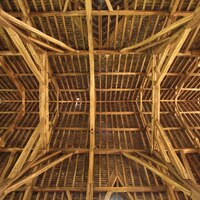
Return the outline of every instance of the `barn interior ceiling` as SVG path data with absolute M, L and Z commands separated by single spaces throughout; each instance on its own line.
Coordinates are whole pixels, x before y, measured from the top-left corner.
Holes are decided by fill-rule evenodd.
M 200 193 L 200 157 L 199 153 L 200 141 L 200 0 L 194 0 L 9 0 L 0 0 L 0 199 L 19 200 L 72 200 L 114 199 L 123 200 L 198 200 Z

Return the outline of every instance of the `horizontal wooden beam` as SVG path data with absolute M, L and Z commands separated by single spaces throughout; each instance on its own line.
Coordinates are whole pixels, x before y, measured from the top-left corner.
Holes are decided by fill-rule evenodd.
M 94 150 L 94 154 L 100 154 L 104 155 L 109 154 L 120 154 L 125 152 L 126 153 L 149 153 L 149 149 L 133 148 L 135 149 L 109 149 L 103 149 L 105 148 L 99 149 L 98 148 Z M 75 151 L 80 154 L 87 154 L 89 153 L 89 149 L 87 148 L 67 148 L 69 149 L 63 148 L 51 148 L 50 147 L 49 152 L 53 152 L 60 151 L 64 153 L 68 153 L 75 152 Z M 178 153 L 179 152 L 181 151 L 182 152 L 185 154 L 189 154 L 198 153 L 199 151 L 199 149 L 195 148 L 178 148 L 173 150 Z M 19 152 L 23 151 L 23 148 L 19 148 L 11 147 L 9 148 L 0 148 L 0 152 Z M 40 152 L 43 152 L 43 150 L 40 150 Z
M 146 52 L 140 52 L 132 50 L 130 51 L 124 52 L 120 52 L 120 50 L 110 50 L 104 49 L 102 50 L 94 50 L 94 54 L 97 55 L 103 55 L 107 56 L 114 55 L 144 55 L 148 53 Z M 51 51 L 47 51 L 48 56 L 59 56 L 63 55 L 67 56 L 68 55 L 73 56 L 80 55 L 89 55 L 89 51 L 85 50 L 78 50 L 75 52 L 71 52 L 65 51 L 61 52 Z M 199 57 L 200 55 L 200 50 L 191 50 L 185 52 L 181 51 L 176 55 L 179 57 Z M 18 52 L 7 51 L 1 50 L 0 52 L 0 56 L 19 56 L 22 55 Z
M 154 15 L 165 16 L 169 16 L 171 12 L 167 11 L 149 10 L 115 10 L 111 11 L 105 10 L 93 10 L 92 13 L 93 16 L 114 16 L 118 15 L 123 16 L 130 16 L 135 15 L 150 16 Z M 47 11 L 31 12 L 27 15 L 30 17 L 48 17 L 55 16 L 60 17 L 64 16 L 73 17 L 82 16 L 86 16 L 86 11 L 84 10 L 74 10 L 65 12 L 59 11 Z M 177 17 L 178 16 L 187 16 L 191 14 L 193 12 L 187 11 L 178 11 L 173 14 L 173 15 Z M 24 15 L 20 12 L 7 12 L 11 15 L 15 17 L 21 17 Z
M 94 192 L 109 192 L 107 191 L 116 192 L 142 192 L 146 193 L 151 192 L 163 192 L 167 190 L 167 187 L 165 186 L 130 186 L 128 187 L 94 187 Z M 35 186 L 32 188 L 34 192 L 63 192 L 67 191 L 76 192 L 85 192 L 86 190 L 86 188 L 84 187 L 37 187 Z

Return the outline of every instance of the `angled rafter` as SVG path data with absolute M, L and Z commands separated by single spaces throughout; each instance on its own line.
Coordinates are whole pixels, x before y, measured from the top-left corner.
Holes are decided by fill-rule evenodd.
M 14 178 L 21 170 L 27 159 L 27 158 L 29 155 L 32 149 L 32 148 L 36 142 L 41 132 L 44 125 L 44 121 L 42 120 L 37 127 L 31 136 L 27 144 L 20 155 L 20 156 L 14 166 L 11 172 L 8 177 L 9 178 Z
M 103 47 L 106 47 L 109 40 L 110 44 L 113 43 L 115 36 L 115 28 L 110 34 L 108 40 L 107 39 L 103 45 Z M 123 29 L 124 23 L 124 19 L 123 18 L 119 20 L 118 23 L 118 29 L 119 31 L 117 32 L 121 31 L 122 27 Z M 134 7 L 135 3 L 136 2 L 132 2 L 129 7 L 129 9 L 132 9 Z
M 173 49 L 172 47 L 169 51 L 169 53 L 168 58 L 166 53 L 164 60 L 165 58 L 165 61 L 162 67 L 160 74 L 156 83 L 156 85 L 159 85 L 161 83 L 169 69 L 171 65 L 175 59 L 182 46 L 187 38 L 191 30 L 191 28 L 186 28 L 180 35 L 175 43 L 174 42 Z
M 107 6 L 109 11 L 113 11 L 113 8 L 111 4 L 110 0 L 105 0 Z
M 38 80 L 39 82 L 43 82 L 43 78 L 42 78 L 41 74 L 36 65 L 31 57 L 31 56 L 27 50 L 18 34 L 10 28 L 6 28 L 6 30 L 13 42 L 16 46 L 24 59 L 34 74 Z
M 56 39 L 51 37 L 52 36 L 47 35 L 44 33 L 35 28 L 34 28 L 27 24 L 23 22 L 8 14 L 1 9 L 0 10 L 0 16 L 5 19 L 9 21 L 11 23 L 27 31 L 31 31 L 30 32 L 35 34 L 44 39 L 65 49 L 69 51 L 75 51 L 75 50 L 62 42 Z
M 174 150 L 171 144 L 162 127 L 158 121 L 155 121 L 155 124 L 159 132 L 159 136 L 161 137 L 162 141 L 163 142 L 165 146 L 168 151 L 168 153 L 170 157 L 170 159 L 172 163 L 176 169 L 177 171 L 183 178 L 188 179 L 188 175 L 184 167 Z
M 190 190 L 187 189 L 187 188 L 180 184 L 175 180 L 174 180 L 170 177 L 157 169 L 142 159 L 127 153 L 123 153 L 124 156 L 142 165 L 153 172 L 157 175 L 164 179 L 165 181 L 174 186 L 178 189 L 190 196 L 191 194 Z
M 54 161 L 53 161 L 47 165 L 44 166 L 40 168 L 36 171 L 24 178 L 16 182 L 12 185 L 3 190 L 4 195 L 6 195 L 14 190 L 15 190 L 25 184 L 32 180 L 36 177 L 43 173 L 49 169 L 50 169 L 61 162 L 62 162 L 66 159 L 71 157 L 73 154 L 74 153 L 69 153 L 71 154 L 64 155 Z
M 133 45 L 129 47 L 127 47 L 121 50 L 121 52 L 125 52 L 134 49 L 136 49 L 149 43 L 157 39 L 167 33 L 187 23 L 190 21 L 194 21 L 193 18 L 198 18 L 198 13 L 200 9 L 200 7 L 193 12 L 193 13 L 186 17 L 184 17 L 181 19 L 173 23 L 169 26 L 163 29 L 159 32 L 152 36 L 137 44 Z M 182 35 L 184 38 L 181 38 L 180 41 L 184 43 L 185 39 L 184 41 L 185 36 L 187 39 L 187 33 L 189 34 L 190 30 L 191 32 L 191 27 L 189 27 L 185 29 L 183 34 Z

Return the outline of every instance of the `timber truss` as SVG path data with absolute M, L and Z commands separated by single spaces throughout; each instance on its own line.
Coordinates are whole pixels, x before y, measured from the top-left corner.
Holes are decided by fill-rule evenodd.
M 191 0 L 187 6 L 187 1 L 176 0 L 171 1 L 153 1 L 145 2 L 124 0 L 116 1 L 106 0 L 101 1 L 83 0 L 36 1 L 18 0 L 9 2 L 5 0 L 0 2 L 0 85 L 1 111 L 0 122 L 0 199 L 85 199 L 89 200 L 98 199 L 128 199 L 132 200 L 143 199 L 189 199 L 198 200 L 200 195 L 200 167 L 199 152 L 200 144 L 199 140 L 200 120 L 199 102 L 200 54 L 198 42 L 199 34 L 200 6 Z

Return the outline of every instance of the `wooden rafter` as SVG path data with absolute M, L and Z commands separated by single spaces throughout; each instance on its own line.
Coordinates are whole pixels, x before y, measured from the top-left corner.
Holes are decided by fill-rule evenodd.
M 122 49 L 121 52 L 125 52 L 134 49 L 136 49 L 149 43 L 157 39 L 167 33 L 189 22 L 190 21 L 193 25 L 193 22 L 195 27 L 196 25 L 196 18 L 197 20 L 199 16 L 198 15 L 200 8 L 197 8 L 193 13 L 188 16 L 181 19 L 175 22 L 163 29 L 159 32 L 143 41 L 137 44 Z M 179 38 L 179 41 L 177 41 L 177 45 L 175 45 L 174 52 L 177 52 L 168 56 L 172 61 L 173 56 L 177 57 L 176 56 L 178 52 L 182 46 L 190 32 L 192 27 L 190 26 L 187 27 L 189 28 L 185 28 L 183 32 Z
M 26 48 L 24 44 L 19 36 L 15 31 L 8 27 L 6 28 L 5 28 L 10 37 L 15 45 L 18 49 L 24 59 L 36 77 L 37 78 L 39 82 L 43 82 L 43 79 L 40 72 L 38 68 L 34 62 L 30 54 Z
M 174 180 L 170 177 L 165 174 L 154 167 L 152 166 L 148 163 L 142 159 L 139 158 L 130 154 L 124 153 L 123 154 L 124 156 L 142 165 L 153 172 L 157 175 L 161 177 L 167 182 L 172 185 L 176 187 L 185 193 L 190 196 L 191 194 L 190 190 L 187 189 L 187 188 L 180 184 L 175 180 Z
M 109 11 L 113 11 L 113 8 L 111 4 L 110 0 L 105 0 L 107 6 Z
M 23 22 L 8 14 L 1 9 L 0 10 L 0 16 L 5 19 L 9 21 L 11 23 L 27 31 L 31 31 L 30 32 L 35 34 L 44 39 L 65 49 L 69 51 L 75 51 L 75 50 L 62 42 L 56 39 L 51 37 L 40 31 Z
M 4 195 L 6 195 L 12 191 L 20 187 L 33 179 L 46 171 L 51 168 L 68 158 L 70 158 L 73 154 L 74 153 L 69 153 L 71 154 L 64 155 L 54 161 L 53 161 L 47 165 L 44 166 L 40 168 L 39 169 L 28 176 L 18 181 L 12 185 L 3 190 Z

